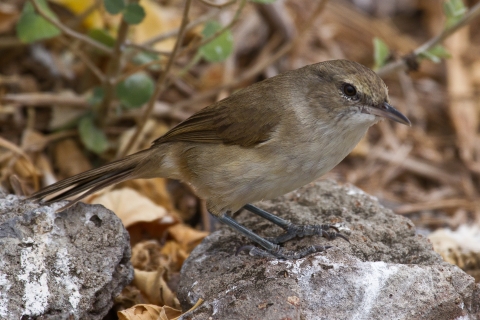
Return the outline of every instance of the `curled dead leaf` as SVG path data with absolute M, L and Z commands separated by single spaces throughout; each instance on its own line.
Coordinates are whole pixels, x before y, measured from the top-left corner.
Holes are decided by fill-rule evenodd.
M 172 290 L 168 287 L 167 282 L 168 273 L 165 267 L 161 266 L 155 271 L 144 271 L 135 269 L 135 275 L 132 284 L 142 291 L 150 302 L 159 305 L 165 305 L 170 306 L 176 308 L 180 308 L 180 304 L 178 300 Z
M 149 222 L 158 221 L 167 224 L 175 222 L 174 218 L 170 216 L 165 208 L 157 205 L 147 198 L 136 191 L 129 188 L 122 188 L 104 194 L 96 198 L 91 201 L 92 204 L 102 204 L 107 208 L 115 212 L 117 216 L 121 219 L 126 228 L 140 222 Z
M 188 226 L 184 224 L 176 224 L 168 229 L 170 235 L 180 244 L 182 248 L 188 252 L 190 252 L 210 233 L 203 231 L 199 231 Z

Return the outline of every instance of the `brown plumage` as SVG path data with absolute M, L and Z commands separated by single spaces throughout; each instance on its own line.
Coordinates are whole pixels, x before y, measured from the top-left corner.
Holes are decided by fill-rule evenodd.
M 41 199 L 61 192 L 46 202 L 58 201 L 82 193 L 89 194 L 109 185 L 130 179 L 160 177 L 180 179 L 191 184 L 200 196 L 206 200 L 209 211 L 220 218 L 226 213 L 238 210 L 248 203 L 276 197 L 308 183 L 330 170 L 344 158 L 360 140 L 370 126 L 384 117 L 409 125 L 408 119 L 388 104 L 388 94 L 385 84 L 373 71 L 357 63 L 345 60 L 333 60 L 286 72 L 243 89 L 193 115 L 153 142 L 150 148 L 99 168 L 88 171 L 56 183 L 32 195 L 30 199 Z M 248 236 L 265 247 L 258 239 Z M 81 196 L 75 199 L 72 204 L 79 200 Z

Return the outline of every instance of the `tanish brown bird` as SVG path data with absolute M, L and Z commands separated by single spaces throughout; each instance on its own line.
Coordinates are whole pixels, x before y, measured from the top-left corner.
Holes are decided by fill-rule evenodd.
M 220 220 L 262 247 L 248 246 L 244 247 L 252 256 L 272 256 L 283 259 L 296 259 L 312 253 L 325 250 L 329 246 L 311 246 L 299 251 L 288 251 L 278 244 L 299 236 L 318 234 L 329 239 L 340 237 L 349 240 L 334 227 L 327 224 L 298 226 L 249 204 L 256 201 L 274 198 L 296 189 L 320 177 L 330 170 L 349 154 L 365 134 L 368 128 L 383 118 L 410 125 L 409 119 L 390 105 L 386 85 L 376 73 L 361 64 L 346 60 L 333 60 L 310 65 L 296 70 L 289 71 L 250 86 L 201 110 L 176 126 L 155 141 L 150 148 L 95 169 L 87 171 L 58 182 L 35 193 L 29 198 L 39 200 L 54 194 L 46 203 L 58 201 L 83 193 L 70 203 L 73 204 L 83 197 L 107 186 L 131 179 L 161 177 L 177 179 L 187 182 L 196 190 L 198 196 L 206 200 L 208 210 Z M 283 228 L 286 233 L 274 239 L 265 239 L 235 221 L 229 214 L 243 208 L 260 216 Z

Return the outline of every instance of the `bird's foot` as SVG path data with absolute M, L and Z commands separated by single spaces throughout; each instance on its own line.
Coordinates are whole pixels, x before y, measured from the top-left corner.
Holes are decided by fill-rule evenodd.
M 329 240 L 332 240 L 337 238 L 341 238 L 349 242 L 348 237 L 340 233 L 338 228 L 334 226 L 329 224 L 315 225 L 297 225 L 290 223 L 285 229 L 285 233 L 277 237 L 266 238 L 271 242 L 276 244 L 280 244 L 290 240 L 296 237 L 302 237 L 306 236 L 319 235 Z M 333 231 L 329 229 L 335 230 Z
M 237 250 L 236 255 L 237 255 L 241 252 L 246 251 L 250 256 L 259 257 L 276 258 L 284 260 L 290 260 L 299 259 L 311 254 L 324 251 L 333 246 L 321 246 L 313 245 L 298 251 L 291 251 L 287 250 L 280 246 L 276 246 L 271 250 L 262 249 L 252 245 L 246 245 L 241 247 Z

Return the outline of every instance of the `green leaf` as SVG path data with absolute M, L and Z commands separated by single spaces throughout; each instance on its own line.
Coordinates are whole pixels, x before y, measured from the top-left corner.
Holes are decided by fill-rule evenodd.
M 374 69 L 377 70 L 384 66 L 390 54 L 390 51 L 388 47 L 385 43 L 384 41 L 377 37 L 376 36 L 373 40 L 374 50 L 374 62 L 375 64 Z
M 467 9 L 464 4 L 462 0 L 449 0 L 445 2 L 444 1 L 443 6 L 444 12 L 447 18 L 445 27 L 448 28 L 455 24 L 464 16 L 467 11 Z
M 107 12 L 114 15 L 119 13 L 125 9 L 126 5 L 125 0 L 104 0 L 104 5 Z
M 451 56 L 449 52 L 441 45 L 437 45 L 428 51 L 424 52 L 419 55 L 420 58 L 431 60 L 432 62 L 437 63 L 441 62 L 441 59 L 450 58 Z
M 97 86 L 93 88 L 93 89 L 87 100 L 89 105 L 94 106 L 95 106 L 99 105 L 102 101 L 104 97 L 104 90 L 102 87 L 98 86 Z
M 140 52 L 137 54 L 132 58 L 132 62 L 137 65 L 141 65 L 153 62 L 153 61 L 157 61 L 158 63 L 150 65 L 147 69 L 154 71 L 158 71 L 161 69 L 160 64 L 160 60 L 159 55 L 153 52 L 149 52 L 143 51 L 144 52 Z
M 18 38 L 25 43 L 31 43 L 40 40 L 54 37 L 60 34 L 60 30 L 45 19 L 36 13 L 35 9 L 31 3 L 27 2 L 24 6 L 20 17 L 16 25 L 16 30 Z M 41 9 L 50 17 L 56 19 L 56 17 L 49 8 L 45 0 L 36 0 Z
M 141 106 L 147 102 L 151 97 L 153 93 L 154 89 L 154 82 L 150 76 L 143 72 L 138 73 L 134 74 L 118 84 L 116 87 L 116 94 L 118 98 L 123 105 L 128 108 L 136 108 Z
M 210 62 L 217 62 L 225 60 L 233 51 L 233 38 L 232 34 L 230 30 L 226 30 L 223 32 L 214 39 L 208 43 L 199 48 L 199 52 L 204 59 Z M 205 26 L 202 35 L 206 38 L 213 36 L 217 32 L 223 28 L 218 22 L 214 21 L 209 21 Z
M 250 0 L 250 2 L 265 4 L 268 4 L 273 3 L 277 0 Z
M 90 116 L 86 116 L 81 119 L 78 124 L 78 128 L 81 141 L 87 149 L 95 153 L 100 154 L 104 152 L 108 147 L 108 141 L 105 133 L 96 126 L 92 117 Z
M 142 6 L 136 3 L 131 3 L 126 6 L 124 13 L 123 18 L 128 24 L 138 24 L 144 20 L 145 16 L 145 11 Z
M 92 29 L 88 32 L 88 36 L 93 39 L 109 47 L 114 47 L 115 43 L 115 39 L 105 30 L 101 29 Z

